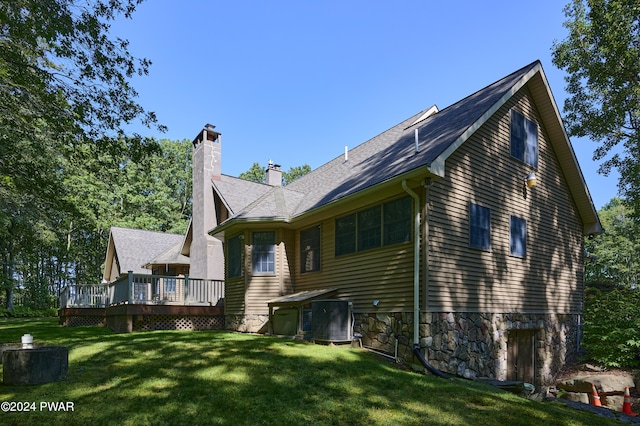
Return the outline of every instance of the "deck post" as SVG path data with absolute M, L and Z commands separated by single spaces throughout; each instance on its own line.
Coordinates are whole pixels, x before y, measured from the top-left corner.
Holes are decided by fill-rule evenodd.
M 128 271 L 128 303 L 133 303 L 134 299 L 133 290 L 134 290 L 133 281 L 133 271 Z
M 186 305 L 188 294 L 189 278 L 189 274 L 185 274 L 184 279 L 184 296 L 183 301 Z

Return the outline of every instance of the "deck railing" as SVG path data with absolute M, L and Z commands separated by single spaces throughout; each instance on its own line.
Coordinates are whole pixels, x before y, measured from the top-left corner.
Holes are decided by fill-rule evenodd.
M 71 285 L 64 288 L 60 297 L 60 307 L 104 307 L 126 303 L 131 304 L 161 304 L 184 305 L 203 305 L 218 306 L 224 304 L 224 281 L 218 280 L 196 279 L 186 276 L 182 277 L 142 274 L 135 274 L 130 272 L 111 283 L 96 285 Z

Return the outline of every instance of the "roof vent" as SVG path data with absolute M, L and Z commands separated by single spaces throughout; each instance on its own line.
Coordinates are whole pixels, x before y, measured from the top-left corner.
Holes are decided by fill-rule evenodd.
M 410 127 L 422 121 L 435 114 L 439 112 L 439 111 L 436 105 L 433 105 L 428 109 L 416 120 L 408 127 Z

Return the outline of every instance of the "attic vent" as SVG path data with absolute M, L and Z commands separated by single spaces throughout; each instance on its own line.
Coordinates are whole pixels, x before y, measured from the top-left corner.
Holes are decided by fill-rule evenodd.
M 318 300 L 312 302 L 312 335 L 314 340 L 321 341 L 337 342 L 342 341 L 351 341 L 353 337 L 352 308 L 352 301 L 334 299 Z

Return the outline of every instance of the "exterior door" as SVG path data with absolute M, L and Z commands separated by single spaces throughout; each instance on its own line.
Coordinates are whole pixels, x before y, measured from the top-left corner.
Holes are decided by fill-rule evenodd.
M 508 349 L 507 358 L 508 368 L 507 370 L 508 380 L 521 381 L 535 385 L 535 330 L 511 330 L 508 336 L 507 351 Z

